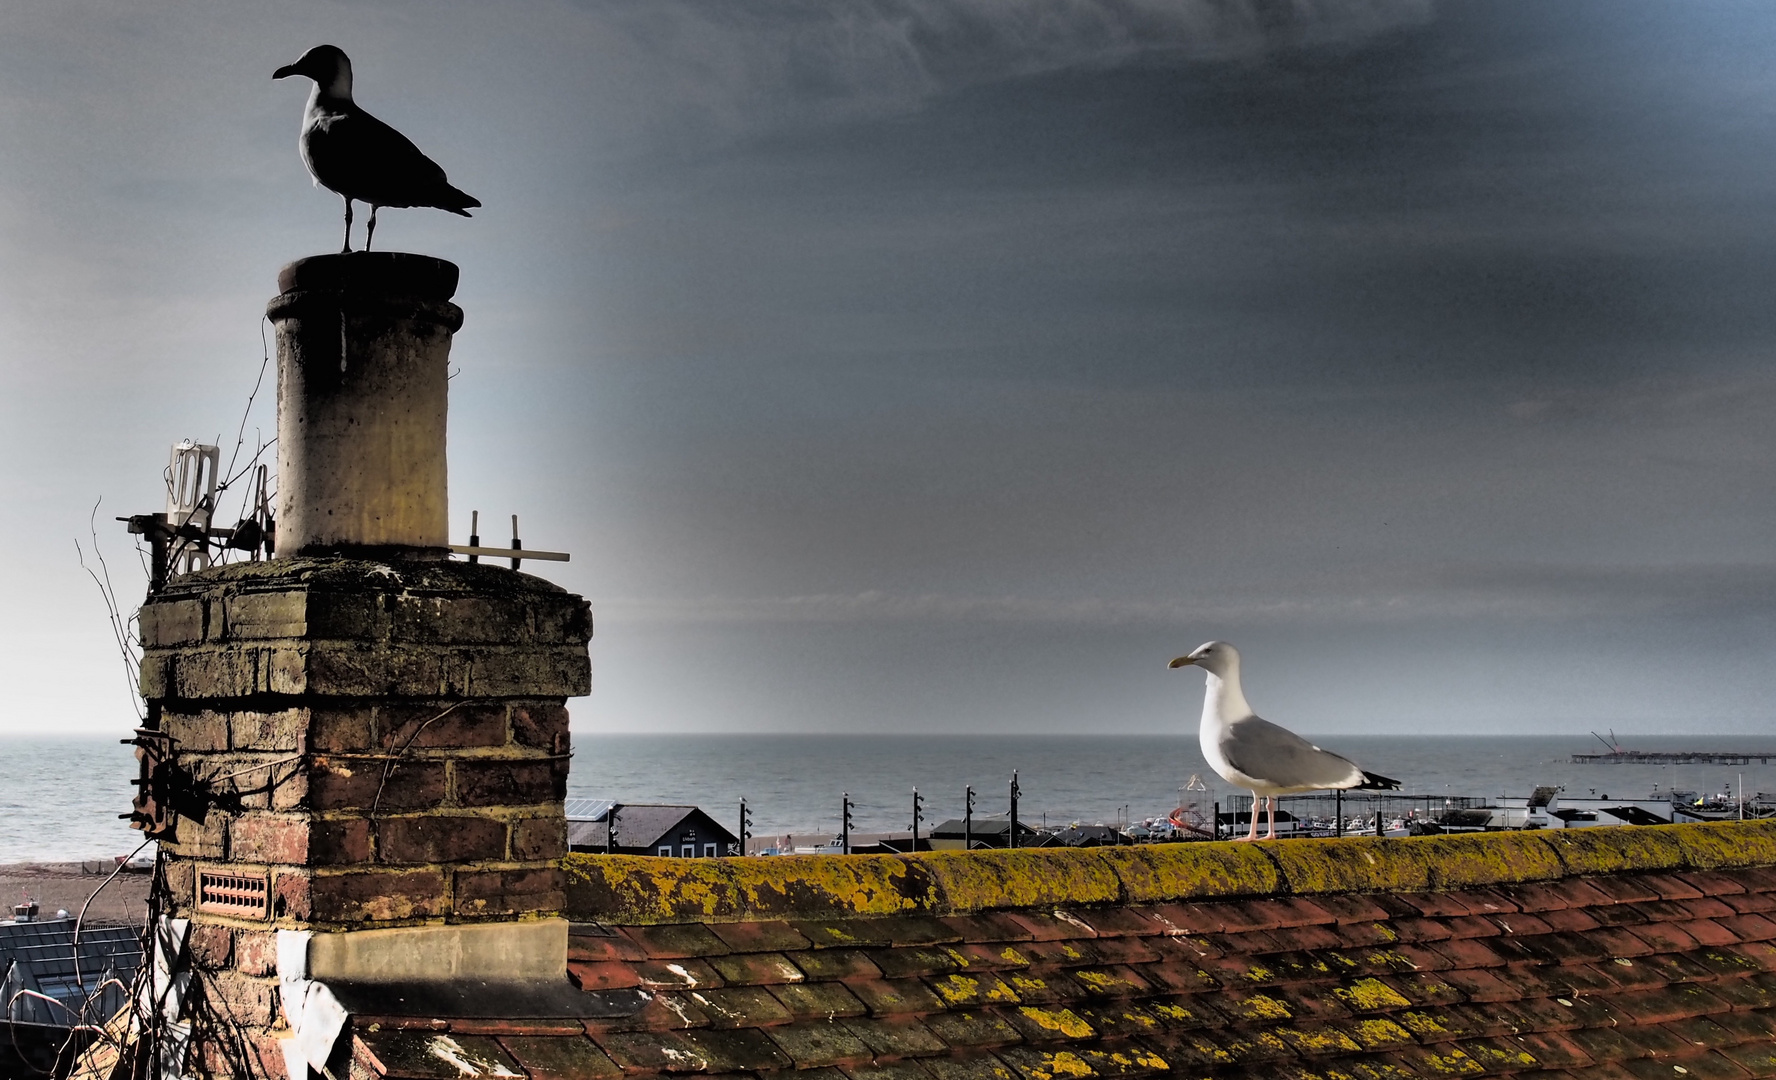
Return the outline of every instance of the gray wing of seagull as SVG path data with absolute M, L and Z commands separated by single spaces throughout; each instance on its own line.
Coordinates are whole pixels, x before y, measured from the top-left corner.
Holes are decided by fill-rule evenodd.
M 1285 728 L 1253 715 L 1230 723 L 1219 739 L 1219 747 L 1228 763 L 1241 773 L 1275 788 L 1289 790 L 1347 789 L 1368 786 L 1374 781 L 1397 787 L 1397 783 L 1368 773 L 1346 758 L 1318 747 Z
M 444 170 L 416 147 L 406 136 L 362 109 L 355 107 L 317 117 L 302 138 L 309 166 L 321 184 L 338 193 L 374 205 L 393 207 L 433 207 L 468 216 L 466 209 L 481 203 L 449 184 Z

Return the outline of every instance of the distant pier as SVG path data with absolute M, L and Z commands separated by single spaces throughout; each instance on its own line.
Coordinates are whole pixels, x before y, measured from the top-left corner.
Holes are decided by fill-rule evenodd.
M 1755 752 L 1652 751 L 1624 750 L 1595 754 L 1572 754 L 1571 763 L 1655 764 L 1745 765 L 1753 763 L 1768 764 L 1776 757 L 1776 752 L 1761 753 Z

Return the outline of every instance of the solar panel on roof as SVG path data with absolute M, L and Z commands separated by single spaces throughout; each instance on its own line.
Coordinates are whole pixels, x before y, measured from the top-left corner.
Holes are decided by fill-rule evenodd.
M 586 798 L 567 798 L 565 802 L 565 818 L 570 821 L 603 821 L 614 804 L 614 800 Z

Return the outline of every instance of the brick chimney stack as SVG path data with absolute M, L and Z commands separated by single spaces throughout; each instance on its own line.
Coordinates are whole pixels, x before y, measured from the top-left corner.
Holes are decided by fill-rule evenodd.
M 279 956 L 309 979 L 368 984 L 463 980 L 565 980 L 566 922 L 561 918 L 569 737 L 566 699 L 589 692 L 591 615 L 584 600 L 527 573 L 447 559 L 445 431 L 448 346 L 463 314 L 451 302 L 457 267 L 413 254 L 360 253 L 304 259 L 285 268 L 269 312 L 278 337 L 280 474 L 278 557 L 176 576 L 141 607 L 141 687 L 154 725 L 171 738 L 177 828 L 162 846 L 172 916 L 192 919 L 190 954 L 205 987 L 263 1049 L 289 1033 L 277 994 Z

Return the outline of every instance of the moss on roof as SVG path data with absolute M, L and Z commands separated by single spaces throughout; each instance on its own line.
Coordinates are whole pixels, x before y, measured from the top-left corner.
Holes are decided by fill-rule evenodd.
M 1241 897 L 1442 890 L 1553 880 L 1575 875 L 1776 865 L 1776 821 L 1470 834 L 1412 838 L 1357 837 L 1311 841 L 1189 843 L 1118 848 L 1009 850 L 881 855 L 692 859 L 578 854 L 567 857 L 570 918 L 638 925 L 686 922 L 731 922 L 776 918 L 842 918 L 910 914 L 950 915 L 997 910 Z

